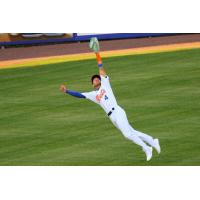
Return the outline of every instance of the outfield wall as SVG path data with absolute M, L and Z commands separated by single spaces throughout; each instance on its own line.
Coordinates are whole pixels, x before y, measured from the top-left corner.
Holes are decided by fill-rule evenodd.
M 52 43 L 76 42 L 79 41 L 86 41 L 90 40 L 91 37 L 96 37 L 101 40 L 119 39 L 132 38 L 152 37 L 170 35 L 175 35 L 171 33 L 70 33 L 40 33 L 28 33 L 12 34 L 6 33 L 8 34 L 0 34 L 0 46 L 6 46 L 27 45 L 36 45 Z

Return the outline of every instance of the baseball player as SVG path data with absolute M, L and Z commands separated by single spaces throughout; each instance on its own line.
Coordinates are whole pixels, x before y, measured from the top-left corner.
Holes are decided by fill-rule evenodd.
M 105 112 L 116 128 L 120 130 L 124 137 L 130 140 L 141 147 L 144 152 L 145 152 L 147 161 L 148 161 L 152 158 L 152 154 L 153 148 L 160 154 L 161 150 L 158 139 L 154 139 L 150 136 L 144 133 L 140 132 L 136 130 L 130 125 L 125 112 L 124 109 L 119 106 L 114 95 L 111 87 L 110 80 L 103 67 L 100 52 L 99 44 L 97 38 L 91 38 L 89 46 L 95 53 L 99 69 L 99 75 L 93 75 L 91 78 L 91 82 L 94 88 L 94 90 L 90 92 L 86 92 L 82 93 L 74 91 L 67 89 L 65 85 L 61 85 L 60 88 L 61 91 L 75 97 L 80 98 L 88 99 L 102 107 Z

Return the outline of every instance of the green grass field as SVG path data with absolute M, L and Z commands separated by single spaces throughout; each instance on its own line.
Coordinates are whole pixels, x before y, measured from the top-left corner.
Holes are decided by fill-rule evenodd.
M 36 67 L 9 69 L 0 69 L 0 165 L 74 165 L 78 166 L 89 165 L 112 165 L 200 165 L 200 49 L 184 51 L 108 58 L 104 59 L 104 65 L 110 78 L 113 89 L 119 104 L 126 110 L 129 120 L 135 129 L 142 131 L 160 139 L 162 151 L 159 157 L 155 151 L 151 162 L 145 162 L 145 155 L 138 146 L 127 140 L 121 134 L 111 123 L 102 109 L 93 103 L 86 100 L 74 98 L 59 92 L 59 85 L 67 81 L 69 89 L 80 91 L 91 91 L 90 76 L 98 71 L 95 59 L 91 60 L 61 63 Z

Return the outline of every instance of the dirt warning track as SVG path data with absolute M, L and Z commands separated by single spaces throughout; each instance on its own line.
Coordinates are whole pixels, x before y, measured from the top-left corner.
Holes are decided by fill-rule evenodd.
M 94 54 L 89 51 L 88 46 L 88 42 L 81 43 L 62 44 L 42 46 L 24 47 L 13 48 L 3 49 L 0 50 L 0 69 L 7 68 L 29 66 L 38 66 L 46 64 L 71 61 L 91 59 L 94 58 Z M 187 35 L 182 35 L 159 37 L 147 38 L 131 39 L 115 40 L 105 41 L 101 41 L 101 45 L 102 57 L 108 57 L 139 54 L 154 53 L 170 51 L 174 51 L 183 50 L 187 49 L 200 48 L 200 34 L 185 34 Z

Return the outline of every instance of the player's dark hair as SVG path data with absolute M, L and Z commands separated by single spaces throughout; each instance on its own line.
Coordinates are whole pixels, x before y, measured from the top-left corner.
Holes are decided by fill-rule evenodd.
M 100 81 L 101 79 L 100 75 L 95 74 L 95 76 L 94 74 L 91 78 L 91 82 L 93 83 L 93 80 L 96 78 L 98 78 Z

